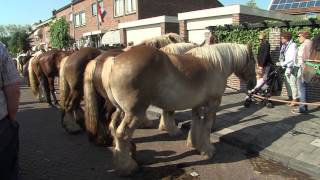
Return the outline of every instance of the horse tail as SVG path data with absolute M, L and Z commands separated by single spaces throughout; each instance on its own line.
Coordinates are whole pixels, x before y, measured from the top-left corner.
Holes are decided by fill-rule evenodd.
M 68 57 L 69 56 L 67 56 L 63 58 L 60 63 L 59 77 L 59 81 L 60 97 L 60 105 L 63 111 L 65 108 L 65 103 L 66 99 L 68 96 L 70 92 L 70 87 L 69 87 L 65 77 L 65 65 L 67 61 Z
M 89 138 L 93 138 L 97 136 L 98 126 L 99 113 L 98 96 L 95 89 L 93 80 L 96 66 L 96 60 L 91 60 L 87 65 L 85 70 L 84 77 L 84 91 L 85 111 L 85 124 L 86 130 L 89 135 Z
M 34 68 L 36 61 L 35 63 L 36 57 L 34 57 L 30 59 L 28 71 L 29 75 L 30 86 L 32 91 L 33 95 L 39 98 L 40 97 L 39 94 L 39 82 L 38 78 L 37 78 L 33 68 Z

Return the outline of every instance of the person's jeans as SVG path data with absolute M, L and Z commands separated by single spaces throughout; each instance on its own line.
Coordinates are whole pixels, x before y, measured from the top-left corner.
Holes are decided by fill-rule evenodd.
M 285 83 L 288 95 L 288 96 L 293 98 L 294 99 L 298 99 L 299 97 L 299 93 L 297 83 L 297 78 L 295 74 L 292 74 L 292 68 L 286 68 L 285 75 Z
M 5 118 L 1 120 L 0 121 L 0 179 L 3 180 L 17 180 L 18 178 L 18 173 L 19 169 L 18 162 L 19 140 L 19 126 L 18 122 L 7 119 L 9 118 Z
M 300 102 L 306 102 L 306 82 L 300 77 L 299 79 L 298 77 L 298 82 L 300 94 Z M 306 112 L 308 110 L 308 106 L 306 105 L 300 104 L 299 107 L 299 112 Z

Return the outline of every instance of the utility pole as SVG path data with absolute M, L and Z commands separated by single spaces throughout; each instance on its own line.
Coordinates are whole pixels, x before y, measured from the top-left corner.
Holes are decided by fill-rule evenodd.
M 75 35 L 75 20 L 74 11 L 73 0 L 71 2 L 72 19 L 73 29 L 73 36 L 74 40 L 76 40 Z
M 100 29 L 99 14 L 98 6 L 99 6 L 98 2 L 99 4 L 98 0 L 96 0 L 96 13 L 97 27 L 98 32 Z M 101 46 L 100 45 L 100 41 L 101 41 L 100 37 L 100 33 L 98 33 L 98 38 L 97 47 Z M 101 6 L 100 9 L 101 11 Z

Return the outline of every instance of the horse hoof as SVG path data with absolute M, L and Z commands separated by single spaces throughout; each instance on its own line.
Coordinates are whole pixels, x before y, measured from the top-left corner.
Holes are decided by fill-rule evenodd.
M 207 160 L 212 159 L 216 152 L 216 150 L 214 146 L 212 145 L 211 145 L 207 147 L 207 150 L 201 151 L 201 154 L 205 160 Z
M 129 176 L 131 175 L 138 170 L 138 166 L 136 162 L 131 157 L 125 156 L 128 158 L 121 157 L 126 155 L 121 155 L 121 152 L 117 151 L 119 150 L 114 150 L 114 163 L 115 171 L 121 176 Z
M 153 121 L 149 120 L 145 120 L 147 121 L 142 122 L 140 126 L 140 128 L 145 129 L 150 129 L 154 127 L 153 125 Z
M 177 128 L 176 129 L 172 131 L 168 131 L 169 136 L 172 137 L 178 137 L 182 135 L 183 134 L 181 130 Z

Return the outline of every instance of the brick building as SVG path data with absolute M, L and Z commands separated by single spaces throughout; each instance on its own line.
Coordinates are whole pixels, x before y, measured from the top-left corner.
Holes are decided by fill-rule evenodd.
M 31 42 L 31 46 L 34 47 L 39 47 L 40 45 L 47 49 L 48 48 L 52 45 L 50 45 L 49 30 L 49 25 L 51 21 L 52 23 L 53 18 L 51 18 L 47 20 L 46 21 L 37 23 L 33 25 L 32 26 L 32 31 L 30 35 Z
M 177 16 L 178 12 L 182 12 L 223 6 L 218 0 L 196 0 L 198 1 L 190 0 L 160 0 L 162 1 L 154 0 L 102 0 L 98 1 L 102 11 L 106 12 L 106 16 L 103 18 L 103 22 L 99 22 L 97 15 L 97 9 L 96 0 L 73 0 L 71 3 L 53 12 L 54 17 L 58 18 L 65 17 L 70 23 L 70 34 L 76 41 L 78 46 L 83 43 L 84 39 L 90 37 L 93 41 L 96 47 L 100 45 L 100 39 L 102 38 L 106 44 L 126 43 L 126 28 L 119 29 L 119 24 L 131 21 L 135 21 L 160 16 Z M 163 25 L 160 27 L 166 27 L 170 26 L 171 20 L 168 25 Z M 161 33 L 167 31 L 161 29 Z M 158 23 L 167 23 L 162 21 Z M 139 35 L 142 39 L 141 34 L 140 33 Z

